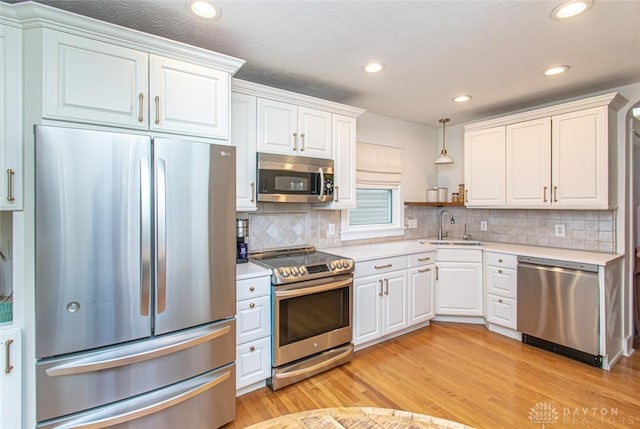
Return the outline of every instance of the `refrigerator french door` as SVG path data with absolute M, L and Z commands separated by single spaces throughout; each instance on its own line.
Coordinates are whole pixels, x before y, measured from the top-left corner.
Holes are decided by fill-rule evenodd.
M 232 420 L 235 414 L 235 179 L 235 147 L 111 132 L 37 126 L 35 147 L 36 171 L 36 414 L 40 427 L 89 427 L 152 428 L 175 427 L 171 422 L 190 422 L 189 428 L 213 428 Z M 216 406 L 204 406 L 213 400 Z

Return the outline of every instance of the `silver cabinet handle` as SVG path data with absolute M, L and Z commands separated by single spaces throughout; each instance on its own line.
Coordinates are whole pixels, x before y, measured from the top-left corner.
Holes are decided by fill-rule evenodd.
M 11 202 L 15 200 L 15 196 L 13 194 L 13 177 L 15 173 L 16 172 L 12 169 L 7 169 L 7 200 Z
M 335 202 L 339 202 L 339 186 L 335 186 L 334 189 L 334 200 Z
M 251 286 L 249 289 L 250 292 L 254 292 L 255 291 L 255 287 Z
M 382 265 L 378 266 L 379 265 L 374 266 L 375 269 L 383 269 L 392 267 L 393 265 L 389 263 L 389 264 Z
M 503 300 L 502 299 L 498 299 L 499 304 L 500 303 L 503 303 Z
M 141 91 L 138 96 L 139 102 L 139 113 L 138 120 L 139 122 L 143 122 L 144 118 L 143 116 L 144 110 L 144 105 L 143 107 L 144 99 L 144 95 Z
M 469 190 L 467 188 L 465 191 L 465 202 L 468 203 L 468 194 Z
M 437 265 L 435 268 L 436 272 L 435 270 L 435 277 L 436 281 L 439 280 L 439 269 Z
M 300 151 L 304 151 L 305 147 L 305 133 L 302 133 L 301 136 L 301 146 Z
M 384 294 L 387 295 L 389 295 L 389 279 L 387 278 L 384 279 L 385 285 L 385 290 Z
M 424 268 L 426 269 L 418 269 L 418 272 L 421 273 L 429 272 L 432 270 L 428 268 Z
M 131 350 L 127 348 L 123 350 L 115 350 L 103 352 L 99 352 L 94 356 L 81 358 L 52 367 L 46 370 L 47 375 L 51 377 L 73 375 L 86 373 L 115 368 L 138 363 L 150 360 L 175 353 L 179 351 L 194 347 L 232 333 L 232 325 L 229 324 L 222 327 L 209 327 L 204 330 L 199 330 L 180 336 L 179 340 L 171 344 L 158 346 L 158 344 L 145 344 L 141 350 Z M 203 335 L 203 331 L 207 332 Z
M 161 97 L 157 96 L 153 99 L 155 100 L 156 113 L 155 124 L 159 124 L 160 122 L 160 98 Z
M 553 189 L 554 194 L 553 197 L 553 202 L 558 202 L 557 195 L 557 191 L 558 187 L 556 186 L 554 186 Z
M 502 269 L 499 269 L 498 272 L 500 274 L 504 273 L 503 272 Z
M 548 188 L 547 186 L 544 186 L 543 191 L 543 202 L 548 202 L 547 198 L 547 194 Z
M 162 313 L 166 308 L 166 228 L 167 224 L 166 217 L 166 165 L 164 159 L 158 158 L 157 163 L 158 170 L 157 173 L 157 263 L 157 312 Z
M 12 371 L 13 367 L 11 364 L 11 354 L 10 356 L 11 346 L 14 341 L 13 339 L 9 339 L 5 341 L 5 373 L 8 374 Z
M 381 278 L 379 281 L 380 289 L 380 290 L 378 294 L 381 298 L 383 295 L 383 281 Z
M 145 158 L 141 158 L 140 163 L 140 229 L 141 242 L 140 253 L 141 272 L 140 297 L 140 314 L 148 317 L 150 304 L 151 266 L 151 262 L 150 258 L 151 252 L 151 231 L 150 182 L 149 161 Z
M 418 258 L 418 260 L 419 262 L 423 262 L 431 260 L 431 258 L 430 257 L 427 257 L 423 258 Z
M 255 202 L 255 182 L 251 182 L 250 186 L 251 190 L 251 197 L 250 202 L 253 203 Z
M 254 307 L 255 309 L 255 303 L 251 303 L 250 302 L 249 307 L 253 309 Z
M 250 352 L 254 352 L 255 350 L 255 346 L 250 346 Z
M 503 259 L 498 259 L 498 262 L 501 263 L 503 262 Z
M 297 138 L 297 132 L 295 132 L 293 133 L 294 141 L 294 146 L 293 151 L 298 151 Z

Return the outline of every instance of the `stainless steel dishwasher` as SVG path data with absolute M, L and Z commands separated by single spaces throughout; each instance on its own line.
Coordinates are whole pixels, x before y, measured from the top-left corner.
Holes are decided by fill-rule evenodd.
M 517 277 L 517 328 L 522 334 L 522 341 L 590 364 L 602 368 L 602 358 L 599 352 L 599 304 L 598 265 L 520 256 L 518 260 Z

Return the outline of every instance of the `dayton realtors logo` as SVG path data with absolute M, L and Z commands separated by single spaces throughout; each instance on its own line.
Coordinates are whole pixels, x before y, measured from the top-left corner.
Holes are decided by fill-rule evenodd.
M 597 407 L 593 408 L 585 407 L 563 407 L 558 409 L 554 403 L 550 402 L 538 402 L 529 411 L 528 418 L 531 423 L 536 424 L 540 424 L 543 429 L 550 425 L 560 422 L 564 425 L 570 424 L 582 427 L 590 425 L 598 426 L 604 423 L 613 424 L 619 423 L 630 424 L 640 424 L 640 418 L 631 416 L 620 415 L 618 408 Z
M 555 424 L 559 419 L 559 415 L 555 406 L 553 403 L 543 402 L 539 402 L 532 407 L 529 411 L 528 417 L 530 422 L 536 424 L 541 424 L 543 429 L 545 428 L 547 424 Z

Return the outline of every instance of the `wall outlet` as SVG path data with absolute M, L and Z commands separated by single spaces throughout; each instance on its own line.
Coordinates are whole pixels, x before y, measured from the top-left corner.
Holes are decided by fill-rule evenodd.
M 413 229 L 417 228 L 417 219 L 415 218 L 408 218 L 408 227 L 409 229 Z
M 483 231 L 487 231 L 487 221 L 480 221 L 480 230 Z
M 566 235 L 565 225 L 563 224 L 555 224 L 555 236 L 558 237 L 565 237 Z
M 327 232 L 327 236 L 331 236 L 335 235 L 335 224 L 331 223 L 329 224 L 328 225 Z

